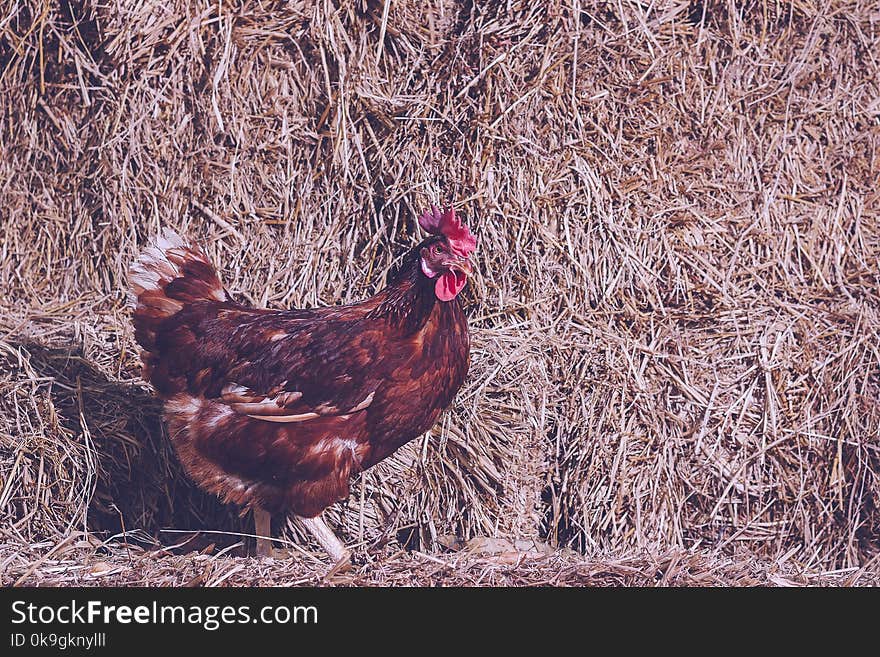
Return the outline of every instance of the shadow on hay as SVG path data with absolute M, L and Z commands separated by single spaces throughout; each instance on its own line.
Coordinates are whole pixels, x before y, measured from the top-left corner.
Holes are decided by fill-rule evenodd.
M 195 538 L 175 532 L 181 530 L 207 530 L 231 532 L 248 531 L 236 508 L 222 503 L 214 496 L 206 494 L 193 485 L 181 467 L 164 429 L 161 414 L 161 406 L 148 390 L 133 383 L 111 380 L 75 346 L 66 348 L 50 347 L 34 344 L 21 344 L 30 355 L 30 364 L 38 375 L 52 378 L 52 400 L 61 425 L 80 439 L 90 437 L 95 464 L 95 487 L 88 508 L 87 525 L 90 532 L 107 537 L 126 530 L 130 539 L 146 534 L 164 546 L 185 543 L 185 552 L 211 543 L 227 545 L 239 540 L 235 535 L 210 534 Z

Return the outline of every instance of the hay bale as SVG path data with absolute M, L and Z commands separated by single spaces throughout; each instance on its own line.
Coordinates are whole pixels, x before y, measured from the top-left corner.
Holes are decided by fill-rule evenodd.
M 351 499 L 330 512 L 351 543 L 395 536 L 430 550 L 439 535 L 543 538 L 590 553 L 658 546 L 788 558 L 816 568 L 850 568 L 870 562 L 880 538 L 880 318 L 877 156 L 880 134 L 876 15 L 864 0 L 790 5 L 667 2 L 645 7 L 636 3 L 396 3 L 348 2 L 236 4 L 64 0 L 57 5 L 24 0 L 0 15 L 0 260 L 0 355 L 0 508 L 7 541 L 53 541 L 75 526 L 98 534 L 137 529 L 160 538 L 162 527 L 247 530 L 236 514 L 187 485 L 162 433 L 156 407 L 140 379 L 129 317 L 124 307 L 125 270 L 141 244 L 165 224 L 199 239 L 232 292 L 259 306 L 310 306 L 355 301 L 380 288 L 386 270 L 416 239 L 415 215 L 431 201 L 453 199 L 480 238 L 479 271 L 465 294 L 474 334 L 472 375 L 443 424 L 355 482 Z

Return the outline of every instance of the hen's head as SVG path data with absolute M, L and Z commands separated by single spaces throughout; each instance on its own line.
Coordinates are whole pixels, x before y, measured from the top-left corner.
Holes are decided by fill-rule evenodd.
M 442 211 L 433 205 L 431 211 L 426 211 L 419 219 L 420 227 L 433 236 L 422 243 L 419 248 L 421 270 L 427 278 L 437 279 L 434 287 L 437 298 L 443 301 L 451 301 L 463 289 L 473 269 L 469 259 L 470 255 L 476 248 L 476 239 L 451 208 Z

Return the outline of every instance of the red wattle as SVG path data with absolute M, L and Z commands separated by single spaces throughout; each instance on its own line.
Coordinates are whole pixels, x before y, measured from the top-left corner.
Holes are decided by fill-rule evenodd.
M 438 299 L 442 301 L 451 301 L 465 287 L 467 280 L 466 275 L 460 272 L 454 271 L 448 271 L 439 276 L 435 284 L 435 293 Z

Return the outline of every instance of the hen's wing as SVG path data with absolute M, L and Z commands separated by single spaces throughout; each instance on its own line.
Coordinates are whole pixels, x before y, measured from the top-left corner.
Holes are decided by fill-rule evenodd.
M 187 309 L 175 316 L 176 327 L 169 327 L 160 362 L 178 388 L 169 396 L 165 414 L 183 463 L 195 480 L 230 501 L 245 505 L 256 499 L 267 509 L 290 507 L 300 514 L 312 515 L 347 494 L 350 474 L 363 468 L 371 452 L 367 417 L 372 405 L 383 393 L 375 369 L 387 348 L 380 325 L 357 308 L 283 312 L 259 311 L 223 303 Z
M 227 404 L 231 410 L 258 420 L 280 423 L 302 422 L 322 416 L 344 415 L 365 409 L 373 399 L 377 386 L 376 373 L 379 359 L 385 360 L 386 342 L 376 321 L 368 319 L 366 309 L 355 307 L 322 309 L 310 311 L 271 312 L 235 307 L 230 304 L 214 304 L 206 307 L 195 306 L 176 315 L 177 325 L 168 331 L 169 345 L 165 351 L 168 376 L 176 380 L 181 391 Z

